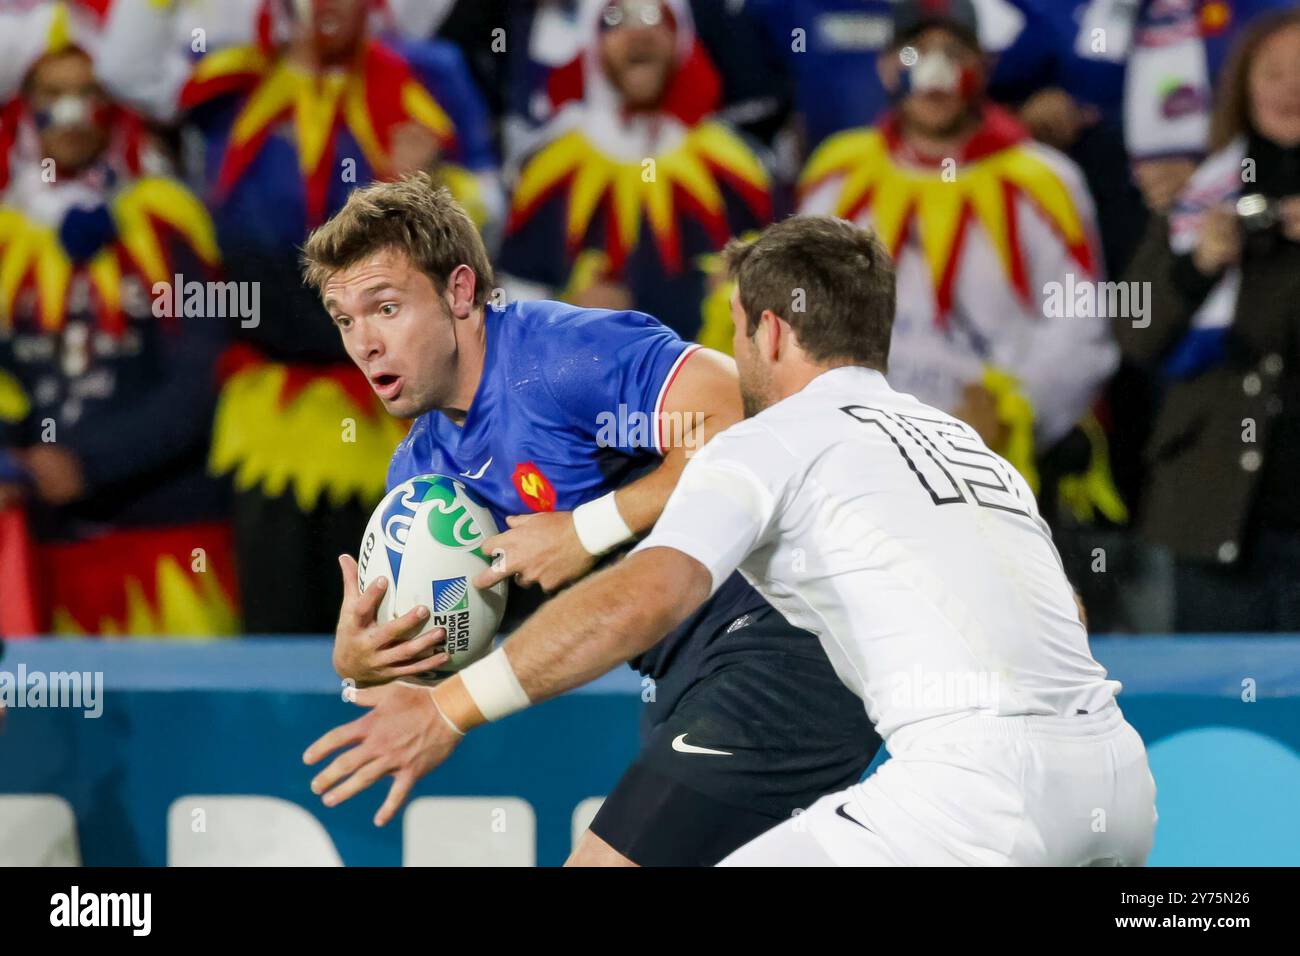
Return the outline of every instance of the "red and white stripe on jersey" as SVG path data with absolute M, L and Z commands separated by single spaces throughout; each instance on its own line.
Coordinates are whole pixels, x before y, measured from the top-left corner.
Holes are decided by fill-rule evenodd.
M 673 383 L 685 361 L 702 347 L 698 345 L 691 345 L 681 353 L 675 361 L 666 376 L 656 399 L 654 410 L 654 433 L 655 451 L 662 457 L 663 453 L 662 414 L 666 398 Z

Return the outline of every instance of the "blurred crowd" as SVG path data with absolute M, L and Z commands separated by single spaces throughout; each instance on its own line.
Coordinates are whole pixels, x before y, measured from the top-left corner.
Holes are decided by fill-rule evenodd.
M 0 633 L 205 635 L 333 632 L 340 594 L 335 555 L 355 551 L 405 423 L 387 417 L 300 274 L 300 245 L 360 184 L 427 169 L 469 209 L 493 252 L 498 300 L 538 297 L 651 313 L 686 337 L 729 350 L 729 291 L 716 256 L 725 242 L 794 212 L 831 213 L 873 227 L 897 259 L 898 307 L 889 373 L 893 385 L 964 419 L 1030 480 L 1096 632 L 1300 631 L 1300 6 L 1270 0 L 0 0 Z

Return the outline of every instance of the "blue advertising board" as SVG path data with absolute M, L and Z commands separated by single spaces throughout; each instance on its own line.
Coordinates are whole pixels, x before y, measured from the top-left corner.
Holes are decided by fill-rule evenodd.
M 422 839 L 439 840 L 439 820 L 461 820 L 453 800 L 431 803 L 447 811 L 421 815 L 420 833 L 402 833 L 416 824 L 410 815 L 378 830 L 370 823 L 386 789 L 384 784 L 335 809 L 324 808 L 307 788 L 314 771 L 301 763 L 301 752 L 321 733 L 362 713 L 343 699 L 341 683 L 331 669 L 329 640 L 312 638 L 191 642 L 43 640 L 11 643 L 0 668 L 14 687 L 22 673 L 102 674 L 102 697 L 88 708 L 10 705 L 0 735 L 0 817 L 5 816 L 5 795 L 42 795 L 66 805 L 74 822 L 77 857 L 86 865 L 163 865 L 187 860 L 170 842 L 187 833 L 176 808 L 200 807 L 220 796 L 272 798 L 308 820 L 316 839 L 348 866 L 412 863 Z M 1293 808 L 1300 789 L 1300 637 L 1181 637 L 1093 638 L 1094 652 L 1124 687 L 1120 704 L 1149 747 L 1160 817 L 1152 865 L 1300 865 L 1300 817 Z M 510 837 L 528 844 L 503 857 L 485 845 L 482 859 L 558 865 L 565 859 L 583 802 L 607 793 L 635 753 L 643 682 L 624 667 L 593 684 L 472 734 L 445 765 L 419 783 L 414 797 L 484 798 L 503 831 L 520 807 L 529 820 Z M 473 845 L 448 859 L 476 859 Z

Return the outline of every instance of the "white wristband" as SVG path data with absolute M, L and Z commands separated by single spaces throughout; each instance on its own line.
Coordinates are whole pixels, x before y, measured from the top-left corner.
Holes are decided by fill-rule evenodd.
M 593 556 L 598 556 L 632 539 L 634 535 L 618 511 L 614 491 L 579 506 L 572 512 L 575 530 L 584 549 Z
M 503 648 L 499 648 L 461 671 L 460 675 L 465 689 L 487 721 L 497 720 L 528 707 L 531 702 L 518 680 Z

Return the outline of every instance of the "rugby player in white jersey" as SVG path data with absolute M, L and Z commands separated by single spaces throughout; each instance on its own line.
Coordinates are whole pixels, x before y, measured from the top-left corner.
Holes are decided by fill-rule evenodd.
M 494 652 L 431 691 L 396 684 L 362 691 L 356 697 L 371 713 L 322 737 L 305 755 L 310 763 L 353 743 L 312 781 L 314 791 L 345 800 L 384 772 L 396 778 L 382 812 L 394 812 L 418 777 L 440 764 L 471 729 L 584 683 L 649 647 L 694 610 L 733 571 L 738 569 L 791 623 L 817 634 L 839 676 L 861 699 L 892 756 L 862 783 L 828 796 L 734 852 L 723 865 L 1141 865 L 1149 854 L 1155 827 L 1154 787 L 1143 744 L 1114 701 L 1120 687 L 1091 656 L 1069 582 L 1026 482 L 964 423 L 891 389 L 883 377 L 894 308 L 894 273 L 886 251 L 868 232 L 830 217 L 794 217 L 770 228 L 751 244 L 732 243 L 725 254 L 739 289 L 732 303 L 736 354 L 747 418 L 717 436 L 691 459 L 655 528 L 629 557 L 553 599 Z

